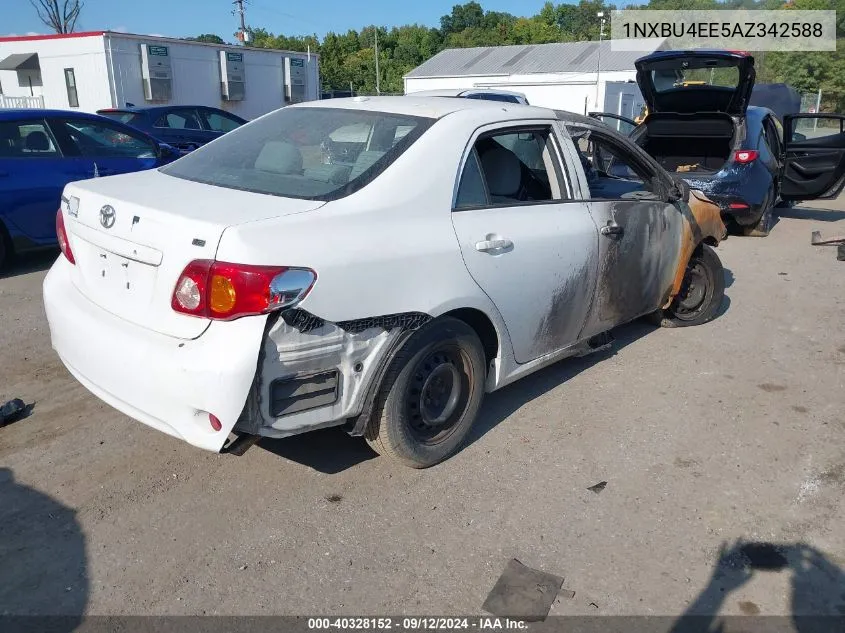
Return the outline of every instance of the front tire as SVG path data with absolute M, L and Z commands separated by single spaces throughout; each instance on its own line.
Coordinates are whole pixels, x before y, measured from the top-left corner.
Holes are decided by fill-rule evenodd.
M 483 398 L 486 373 L 486 358 L 482 344 L 474 330 L 462 321 L 446 316 L 426 324 L 411 337 L 391 363 L 376 397 L 376 406 L 364 435 L 368 443 L 379 454 L 392 457 L 413 468 L 426 468 L 441 462 L 458 450 L 466 438 L 478 413 Z
M 702 244 L 694 253 L 690 259 L 680 291 L 664 314 L 661 324 L 665 327 L 684 327 L 704 324 L 715 318 L 724 298 L 725 282 L 724 271 L 721 261 L 712 247 Z

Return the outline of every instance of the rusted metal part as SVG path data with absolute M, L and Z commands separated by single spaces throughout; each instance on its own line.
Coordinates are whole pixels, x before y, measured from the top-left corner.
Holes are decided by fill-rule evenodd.
M 817 246 L 818 245 L 834 245 L 845 244 L 845 235 L 841 236 L 831 237 L 822 239 L 820 231 L 813 231 L 811 234 L 811 245 Z
M 717 244 L 727 236 L 727 229 L 721 218 L 720 208 L 699 191 L 691 190 L 688 204 L 681 201 L 677 203 L 685 220 L 680 248 L 681 250 L 673 284 L 670 294 L 663 306 L 664 309 L 669 307 L 673 299 L 680 291 L 690 258 L 698 246 L 705 241 Z

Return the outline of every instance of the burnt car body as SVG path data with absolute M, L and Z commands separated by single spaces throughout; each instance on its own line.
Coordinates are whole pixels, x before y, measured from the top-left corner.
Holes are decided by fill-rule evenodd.
M 783 114 L 783 122 L 773 110 L 750 105 L 756 77 L 753 56 L 729 51 L 696 50 L 692 51 L 660 51 L 637 60 L 637 80 L 648 106 L 648 113 L 644 121 L 630 131 L 630 138 L 660 163 L 667 171 L 676 173 L 719 205 L 725 219 L 749 235 L 766 235 L 771 225 L 772 209 L 780 202 L 836 197 L 845 183 L 845 139 L 842 114 L 806 115 Z M 594 118 L 614 117 L 595 112 Z

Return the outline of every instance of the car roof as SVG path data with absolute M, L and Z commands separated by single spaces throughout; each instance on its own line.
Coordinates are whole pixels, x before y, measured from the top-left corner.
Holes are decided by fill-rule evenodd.
M 306 102 L 287 107 L 300 108 L 339 108 L 388 113 L 409 116 L 417 116 L 438 119 L 456 112 L 469 111 L 476 113 L 479 120 L 501 121 L 510 119 L 541 118 L 556 118 L 555 113 L 549 109 L 512 103 L 484 100 L 462 99 L 445 99 L 434 96 L 416 97 L 412 95 L 402 96 L 341 98 Z
M 524 94 L 519 92 L 489 88 L 475 88 L 465 89 L 437 89 L 418 91 L 406 94 L 406 96 L 419 97 L 427 96 L 456 97 L 468 94 L 484 94 L 503 95 L 526 98 Z
M 95 114 L 79 111 L 51 109 L 0 109 L 0 120 L 6 121 L 27 118 L 66 117 L 85 118 L 103 120 L 100 116 Z
M 219 110 L 218 108 L 202 105 L 195 105 L 186 104 L 182 105 L 147 106 L 133 106 L 110 108 L 104 108 L 97 111 L 100 112 L 115 112 L 138 113 L 152 113 L 176 109 L 197 109 L 199 108 L 204 109 Z

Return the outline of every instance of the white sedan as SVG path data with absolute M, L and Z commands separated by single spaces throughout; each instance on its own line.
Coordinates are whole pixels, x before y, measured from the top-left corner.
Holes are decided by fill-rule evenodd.
M 667 174 L 644 152 L 597 121 L 576 115 L 527 106 L 463 99 L 389 97 L 323 101 L 292 106 L 267 114 L 160 170 L 72 183 L 66 187 L 56 225 L 63 253 L 44 280 L 44 298 L 53 346 L 70 372 L 96 396 L 133 418 L 201 448 L 216 451 L 245 446 L 259 436 L 279 438 L 337 424 L 368 441 L 374 449 L 418 468 L 435 464 L 457 451 L 477 416 L 484 395 L 563 358 L 603 349 L 614 326 L 657 313 L 665 326 L 705 323 L 717 315 L 725 288 L 722 267 L 712 247 L 726 234 L 717 207 Z

